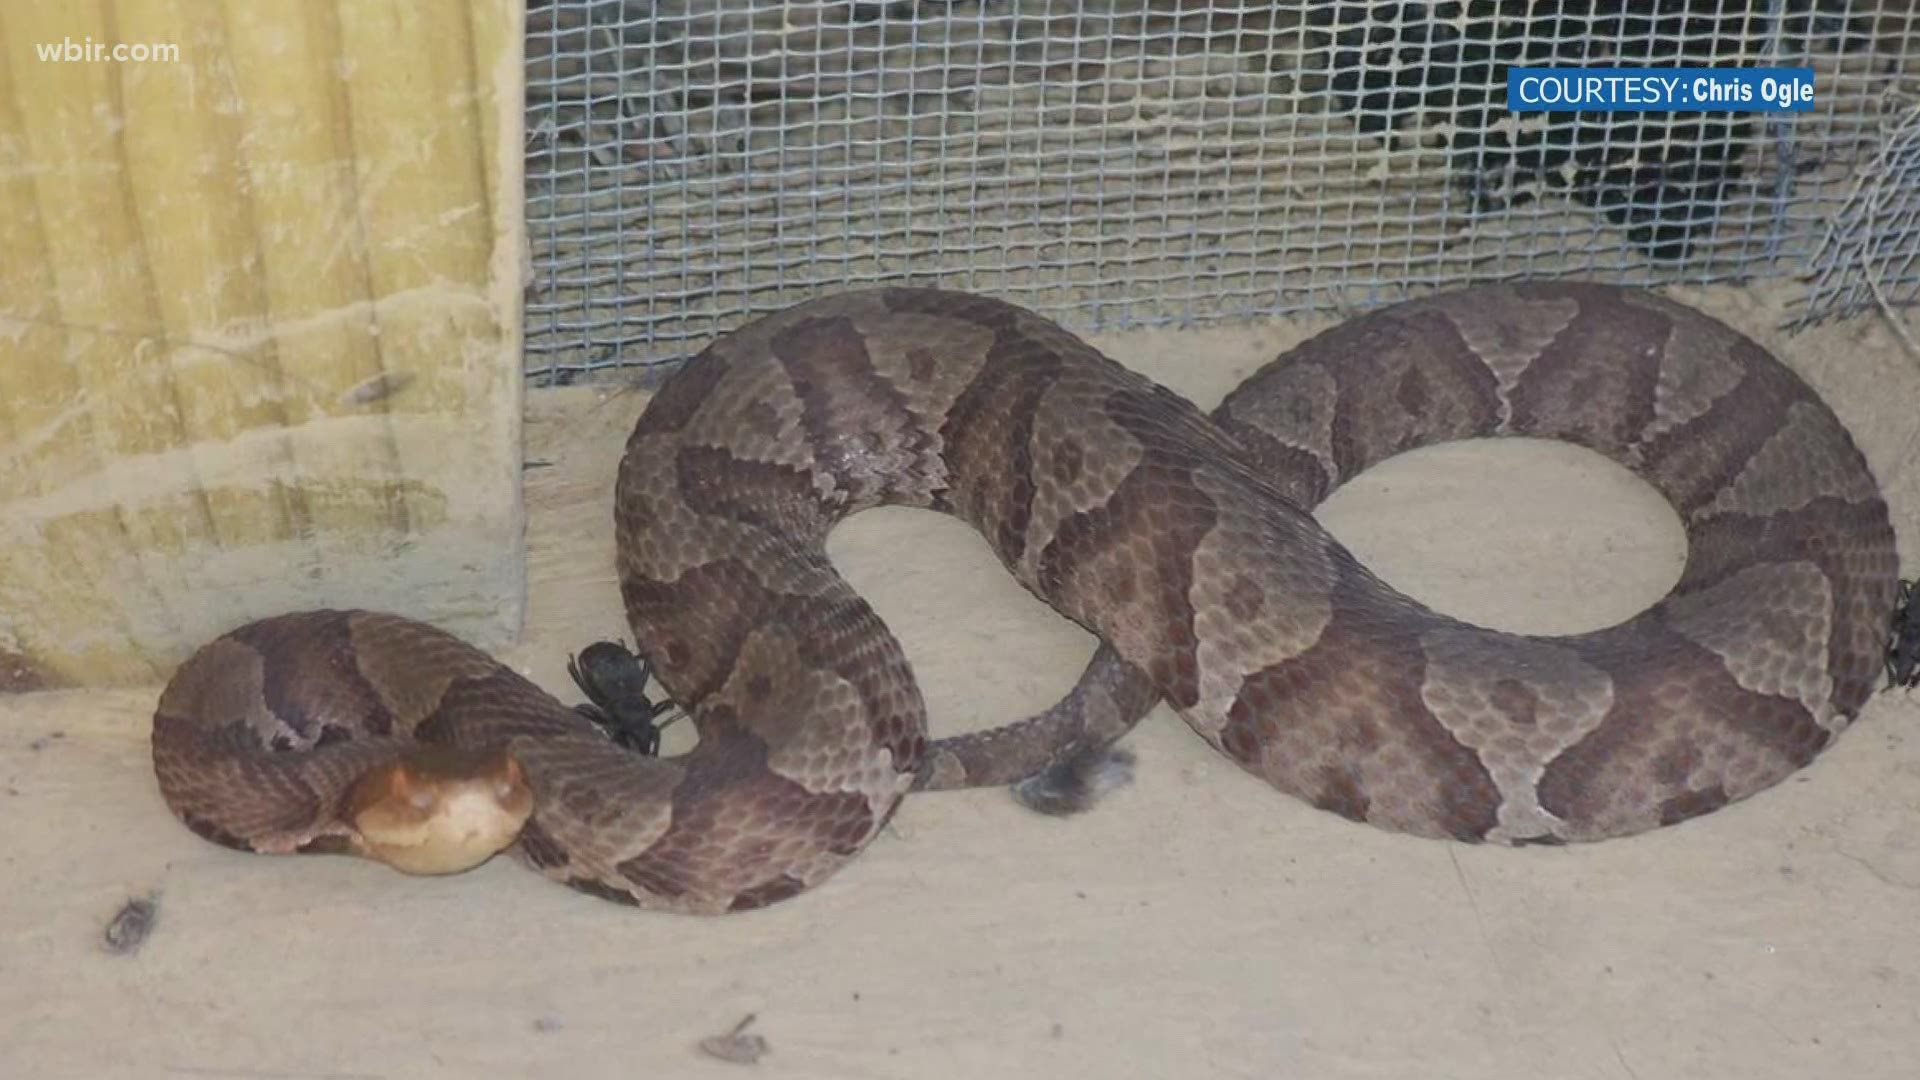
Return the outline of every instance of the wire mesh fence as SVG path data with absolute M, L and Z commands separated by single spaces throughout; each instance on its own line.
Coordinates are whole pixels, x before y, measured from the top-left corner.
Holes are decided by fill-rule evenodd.
M 1566 273 L 1637 284 L 1722 281 L 1806 272 L 1817 252 L 1834 267 L 1810 295 L 1830 315 L 1867 302 L 1911 302 L 1920 290 L 1920 164 L 1897 122 L 1920 97 L 1920 11 L 1905 0 L 1526 0 L 1412 3 L 1359 0 L 915 0 L 791 3 L 768 0 L 534 0 L 528 15 L 527 219 L 535 269 L 527 297 L 527 370 L 540 381 L 563 381 L 598 369 L 675 360 L 748 317 L 833 289 L 878 282 L 936 284 L 987 292 L 1033 306 L 1079 331 L 1366 306 L 1445 284 Z M 1817 94 L 1813 112 L 1513 114 L 1506 109 L 1506 68 L 1510 65 L 1813 67 Z M 1843 213 L 1868 214 L 1867 231 L 1828 236 Z M 1871 291 L 1847 284 L 1866 261 Z
M 1877 154 L 1863 165 L 1845 202 L 1831 217 L 1812 261 L 1815 277 L 1797 326 L 1875 307 L 1890 313 L 1920 303 L 1920 93 L 1915 93 L 1888 124 Z M 1908 345 L 1920 355 L 1920 346 Z

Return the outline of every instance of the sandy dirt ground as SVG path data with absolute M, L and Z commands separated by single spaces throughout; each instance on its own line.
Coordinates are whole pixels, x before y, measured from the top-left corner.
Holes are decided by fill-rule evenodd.
M 639 913 L 563 889 L 502 859 L 455 879 L 413 880 L 357 859 L 245 857 L 202 842 L 175 823 L 158 800 L 145 753 L 152 691 L 36 694 L 0 706 L 0 1075 L 22 1078 L 724 1077 L 865 1078 L 1045 1077 L 1540 1078 L 1910 1078 L 1920 1040 L 1920 695 L 1881 694 L 1836 747 L 1787 784 L 1706 818 L 1637 838 L 1569 849 L 1485 849 L 1391 836 L 1311 810 L 1248 778 L 1161 708 L 1132 737 L 1139 778 L 1086 817 L 1061 822 L 1027 814 L 1001 790 L 915 796 L 862 858 L 818 890 L 760 913 L 710 920 Z M 1657 598 L 1679 573 L 1684 545 L 1665 503 L 1626 473 L 1580 450 L 1530 443 L 1457 445 L 1389 461 L 1338 495 L 1319 516 L 1389 580 L 1448 612 L 1514 629 L 1562 633 L 1616 622 Z M 937 733 L 985 726 L 1044 706 L 1069 686 L 1094 642 L 1016 586 L 966 527 L 926 513 L 874 511 L 835 533 L 834 558 L 898 632 L 924 684 Z M 611 569 L 610 489 L 619 447 L 644 395 L 578 387 L 531 394 L 527 457 L 553 463 L 529 471 L 531 618 L 510 661 L 571 702 L 567 652 L 625 632 Z M 1764 339 L 1811 379 L 1855 431 L 1886 488 L 1911 575 L 1920 561 L 1920 364 L 1877 319 L 1783 336 L 1778 300 L 1748 291 L 1676 291 Z M 1234 381 L 1323 321 L 1100 337 L 1111 353 L 1210 407 Z M 101 930 L 126 899 L 159 891 L 152 936 L 130 956 L 104 950 Z M 697 1045 L 750 1015 L 769 1052 L 753 1067 L 716 1060 Z

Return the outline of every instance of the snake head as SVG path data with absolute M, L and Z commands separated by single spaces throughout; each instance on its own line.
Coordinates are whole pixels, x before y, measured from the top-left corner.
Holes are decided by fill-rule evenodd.
M 449 874 L 472 869 L 512 843 L 532 812 L 534 797 L 518 762 L 503 749 L 488 751 L 424 745 L 409 750 L 400 760 L 368 771 L 350 788 L 342 816 L 356 831 L 350 843 L 353 852 L 411 874 Z

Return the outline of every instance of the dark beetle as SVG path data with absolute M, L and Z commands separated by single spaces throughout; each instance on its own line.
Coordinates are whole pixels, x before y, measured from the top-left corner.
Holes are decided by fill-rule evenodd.
M 673 700 L 651 701 L 646 692 L 653 675 L 648 661 L 617 642 L 600 641 L 590 645 L 576 657 L 569 655 L 568 673 L 593 704 L 575 705 L 575 710 L 595 722 L 614 743 L 646 756 L 658 756 L 662 729 L 678 716 L 659 722 L 659 717 L 678 708 Z
M 1898 600 L 1892 616 L 1890 637 L 1886 654 L 1888 689 L 1898 686 L 1911 688 L 1920 685 L 1920 581 L 1902 580 L 1899 585 Z

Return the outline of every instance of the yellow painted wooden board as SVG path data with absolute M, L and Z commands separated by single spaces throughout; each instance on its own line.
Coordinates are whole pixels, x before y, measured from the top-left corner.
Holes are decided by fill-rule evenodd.
M 490 647 L 513 639 L 523 610 L 519 302 L 524 262 L 520 202 L 521 6 L 519 0 L 10 0 L 0 6 L 0 686 L 130 683 L 160 679 L 199 642 L 256 615 L 316 606 L 368 606 L 421 617 Z

